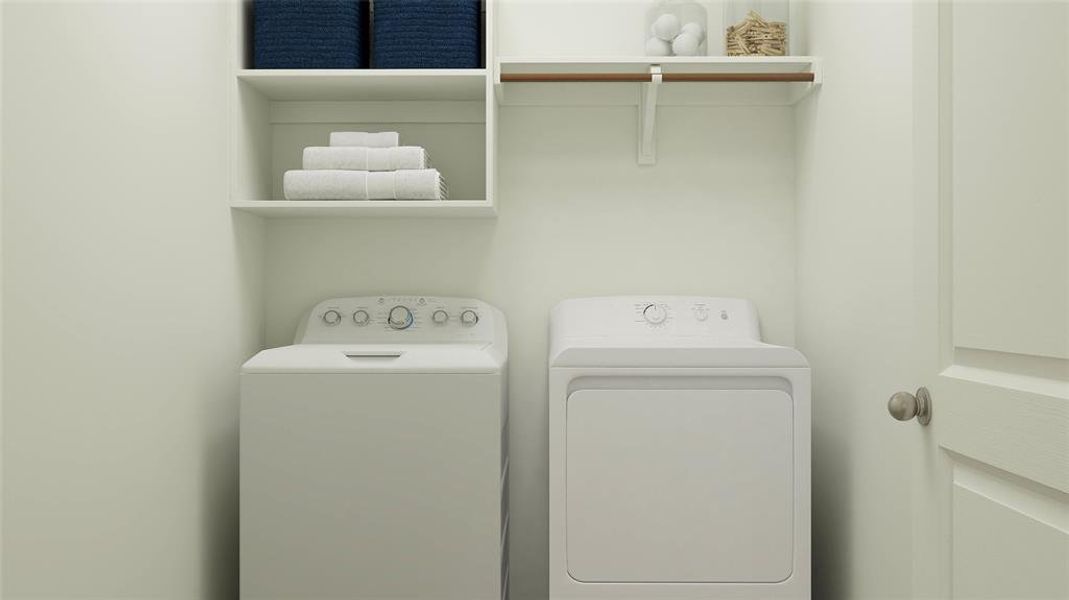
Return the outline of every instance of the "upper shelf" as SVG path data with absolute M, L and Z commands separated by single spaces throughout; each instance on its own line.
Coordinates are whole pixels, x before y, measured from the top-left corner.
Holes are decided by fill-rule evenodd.
M 638 83 L 649 80 L 654 67 L 661 71 L 663 84 L 658 104 L 666 105 L 791 105 L 821 84 L 822 75 L 818 58 L 804 56 L 775 57 L 709 57 L 543 58 L 503 57 L 497 61 L 494 76 L 500 102 L 506 104 L 529 105 L 635 105 L 638 101 Z
M 401 100 L 441 100 L 450 101 L 485 100 L 487 69 L 378 69 L 294 70 L 243 69 L 238 71 L 237 77 L 272 100 L 285 101 L 378 101 Z

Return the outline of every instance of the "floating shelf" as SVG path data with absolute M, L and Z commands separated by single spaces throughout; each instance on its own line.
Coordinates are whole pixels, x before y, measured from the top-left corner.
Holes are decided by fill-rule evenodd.
M 570 58 L 557 60 L 541 58 L 500 58 L 495 65 L 494 80 L 497 99 L 502 104 L 520 105 L 591 106 L 637 106 L 639 118 L 637 161 L 641 164 L 655 164 L 656 116 L 657 106 L 788 106 L 794 104 L 822 83 L 822 75 L 818 60 L 812 57 L 642 57 L 638 58 Z
M 657 99 L 659 105 L 720 106 L 793 105 L 822 83 L 819 59 L 806 56 L 776 57 L 715 57 L 538 58 L 504 57 L 497 60 L 494 77 L 500 103 L 510 105 L 640 105 L 643 84 L 651 81 L 653 68 L 660 68 L 662 86 Z
M 299 201 L 259 200 L 257 201 L 234 201 L 230 204 L 232 209 L 248 212 L 270 218 L 298 218 L 302 217 L 357 218 L 373 217 L 378 218 L 394 217 L 417 218 L 493 218 L 496 214 L 493 204 L 486 200 L 408 201 Z
M 278 70 L 240 69 L 237 78 L 254 88 L 271 101 L 375 101 L 408 100 L 459 101 L 485 100 L 487 69 L 397 69 L 385 70 L 367 69 L 345 70 Z
M 498 73 L 551 72 L 560 73 L 591 72 L 645 73 L 651 65 L 660 65 L 666 73 L 693 73 L 698 72 L 721 73 L 741 73 L 745 72 L 768 73 L 785 73 L 812 72 L 819 61 L 814 57 L 804 56 L 748 57 L 708 56 L 686 57 L 576 57 L 562 58 L 526 57 L 500 57 L 497 61 Z

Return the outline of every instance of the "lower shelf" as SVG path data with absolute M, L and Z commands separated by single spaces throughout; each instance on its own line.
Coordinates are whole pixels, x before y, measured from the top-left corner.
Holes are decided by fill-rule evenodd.
M 496 216 L 496 209 L 490 200 L 407 201 L 297 201 L 253 200 L 251 201 L 232 201 L 230 205 L 232 209 L 251 213 L 270 218 L 381 218 L 385 217 L 402 218 L 492 218 Z

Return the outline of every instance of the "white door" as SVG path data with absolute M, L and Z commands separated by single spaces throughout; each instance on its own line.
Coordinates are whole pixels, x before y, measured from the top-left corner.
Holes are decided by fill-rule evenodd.
M 931 424 L 902 423 L 902 435 L 914 437 L 917 483 L 914 496 L 915 588 L 920 598 L 1069 599 L 1069 241 L 1069 2 L 981 2 L 944 0 L 940 3 L 916 2 L 915 51 L 918 331 L 919 381 L 932 392 Z

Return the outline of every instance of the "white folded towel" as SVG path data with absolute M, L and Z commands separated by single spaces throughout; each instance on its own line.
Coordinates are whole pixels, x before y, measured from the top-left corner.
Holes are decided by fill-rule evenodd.
M 375 147 L 381 148 L 386 147 L 395 147 L 400 145 L 399 140 L 399 134 L 396 132 L 379 132 L 375 133 L 367 132 L 331 132 L 330 137 L 330 146 L 352 146 Z
M 426 169 L 430 167 L 426 151 L 423 147 L 403 146 L 384 148 L 353 146 L 334 146 L 332 147 L 305 147 L 303 154 L 303 169 L 308 170 L 343 170 L 388 171 L 404 169 Z
M 283 182 L 284 197 L 288 200 L 446 200 L 449 194 L 439 172 L 435 169 L 379 172 L 340 170 L 293 170 L 285 172 Z

